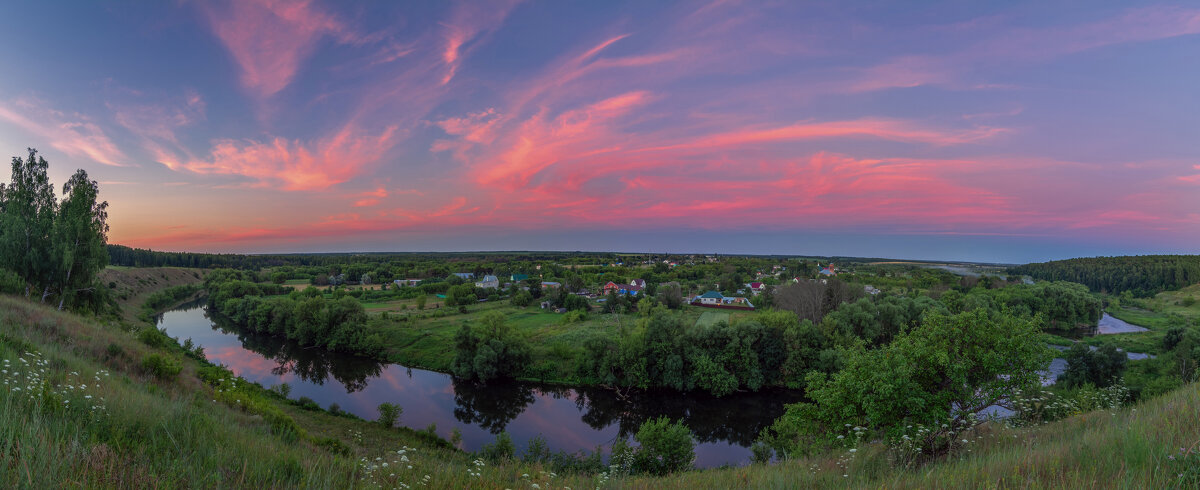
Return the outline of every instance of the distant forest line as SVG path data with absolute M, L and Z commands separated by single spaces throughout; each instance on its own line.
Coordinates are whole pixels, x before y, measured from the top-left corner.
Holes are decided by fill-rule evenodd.
M 1200 255 L 1148 255 L 1144 256 L 1125 256 L 1082 258 L 1027 264 L 1008 269 L 1010 273 L 1030 276 L 1036 279 L 1055 281 L 1068 281 L 1083 284 L 1097 292 L 1119 294 L 1127 291 L 1136 297 L 1147 297 L 1163 291 L 1179 289 L 1200 282 Z
M 180 252 L 159 251 L 114 244 L 107 244 L 110 265 L 136 267 L 160 267 L 231 268 L 246 269 L 289 265 L 296 266 L 329 265 L 387 260 L 429 259 L 450 262 L 502 262 L 519 258 L 523 261 L 589 259 L 588 264 L 599 258 L 617 262 L 633 257 L 667 260 L 688 257 L 745 257 L 767 259 L 795 259 L 837 263 L 852 262 L 901 262 L 917 264 L 978 265 L 1000 267 L 1010 265 L 978 262 L 914 260 L 876 257 L 854 257 L 842 256 L 734 254 L 700 253 L 548 251 L 486 251 L 464 252 L 346 252 L 255 254 Z

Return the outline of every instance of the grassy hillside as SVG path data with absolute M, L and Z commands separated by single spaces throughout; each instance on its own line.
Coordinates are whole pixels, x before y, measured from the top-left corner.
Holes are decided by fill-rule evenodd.
M 171 287 L 201 283 L 207 270 L 172 267 L 137 268 L 117 266 L 108 266 L 97 275 L 100 283 L 108 286 L 114 298 L 122 308 L 123 314 L 126 320 L 134 320 L 140 308 L 151 294 Z
M 1200 391 L 1195 384 L 1124 410 L 1094 412 L 1027 430 L 986 425 L 963 457 L 914 469 L 895 468 L 879 446 L 768 465 L 698 471 L 661 478 L 550 474 L 544 465 L 518 462 L 477 464 L 473 455 L 454 450 L 443 442 L 408 429 L 385 429 L 373 423 L 306 409 L 273 393 L 206 377 L 214 369 L 183 355 L 177 346 L 150 347 L 138 335 L 11 297 L 0 297 L 0 375 L 7 384 L 0 394 L 0 482 L 4 488 L 93 487 L 292 487 L 343 488 L 429 484 L 436 488 L 543 488 L 735 488 L 860 487 L 885 488 L 1151 488 L 1194 487 L 1200 467 L 1195 456 L 1184 462 L 1177 455 L 1180 447 L 1194 447 L 1200 440 Z M 160 376 L 144 360 L 156 354 L 179 361 L 179 374 Z

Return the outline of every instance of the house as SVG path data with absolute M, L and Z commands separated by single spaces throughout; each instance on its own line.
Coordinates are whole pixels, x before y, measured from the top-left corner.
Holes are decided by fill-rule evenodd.
M 397 286 L 406 287 L 417 286 L 421 281 L 421 279 L 397 279 L 393 281 Z
M 475 279 L 475 274 L 471 272 L 457 272 L 452 274 L 466 281 L 473 280 Z
M 833 263 L 831 262 L 828 267 L 820 269 L 820 275 L 831 276 L 836 276 L 837 274 Z
M 692 302 L 697 303 L 698 302 L 703 305 L 715 305 L 720 303 L 724 296 L 719 292 L 710 290 L 702 295 L 695 297 Z
M 876 295 L 878 294 L 882 291 L 870 285 L 865 285 L 864 288 L 864 292 L 867 294 L 872 295 Z
M 516 282 L 527 280 L 530 276 L 526 274 L 513 274 L 509 277 L 511 281 Z
M 702 295 L 696 296 L 691 302 L 692 305 L 705 307 L 735 309 L 752 310 L 756 307 L 746 298 L 742 297 L 731 297 L 723 296 L 720 292 L 710 290 Z
M 617 284 L 611 281 L 609 281 L 602 289 L 603 294 L 607 295 L 611 292 L 612 293 L 625 295 L 636 296 L 640 293 L 643 287 L 631 284 Z
M 764 283 L 760 282 L 753 282 L 748 284 L 748 286 L 754 295 L 758 295 L 762 293 L 765 289 Z
M 547 281 L 540 282 L 543 289 L 550 288 L 557 288 L 561 287 L 561 284 L 557 282 Z
M 644 289 L 646 287 L 646 283 L 644 279 L 633 279 L 630 281 L 630 285 L 637 286 Z
M 491 275 L 485 275 L 481 281 L 475 283 L 475 286 L 479 288 L 490 288 L 494 289 L 499 287 L 499 280 L 497 276 Z

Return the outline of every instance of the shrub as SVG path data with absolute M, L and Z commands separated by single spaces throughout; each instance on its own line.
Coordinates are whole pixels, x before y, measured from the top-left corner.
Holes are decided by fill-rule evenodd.
M 634 439 L 641 445 L 634 457 L 634 468 L 638 471 L 658 475 L 663 475 L 691 468 L 694 458 L 694 444 L 691 431 L 680 422 L 673 422 L 665 416 L 642 423 Z
M 497 434 L 496 438 L 493 443 L 484 445 L 479 451 L 482 457 L 491 461 L 499 461 L 512 459 L 515 452 L 515 447 L 510 435 L 506 431 Z
M 142 366 L 144 370 L 158 378 L 166 380 L 173 379 L 181 372 L 182 366 L 180 362 L 170 357 L 155 353 L 147 356 L 143 359 Z
M 760 441 L 756 441 L 750 448 L 752 453 L 752 461 L 757 464 L 765 464 L 770 462 L 773 452 L 770 446 Z
M 312 411 L 319 411 L 320 407 L 315 401 L 307 397 L 302 396 L 297 399 L 296 403 L 302 408 Z
M 163 332 L 155 328 L 144 328 L 137 334 L 137 338 L 144 343 L 149 346 L 157 348 L 164 348 L 174 343 L 172 339 Z
M 386 428 L 393 428 L 399 421 L 400 417 L 403 412 L 403 408 L 397 404 L 387 403 L 383 403 L 378 406 L 379 416 L 378 423 Z
M 25 284 L 17 274 L 6 269 L 0 269 L 0 293 L 13 294 L 23 293 Z

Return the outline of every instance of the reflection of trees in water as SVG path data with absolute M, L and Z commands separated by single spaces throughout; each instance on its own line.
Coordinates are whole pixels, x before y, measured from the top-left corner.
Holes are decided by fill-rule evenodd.
M 463 423 L 476 424 L 494 433 L 498 433 L 535 401 L 535 395 L 547 394 L 559 399 L 575 394 L 575 402 L 582 414 L 582 420 L 589 426 L 598 430 L 616 423 L 622 436 L 633 435 L 645 420 L 661 416 L 682 421 L 692 430 L 698 442 L 726 441 L 744 447 L 752 444 L 762 430 L 785 412 L 785 404 L 801 401 L 800 393 L 794 391 L 768 390 L 756 393 L 742 393 L 719 399 L 708 395 L 663 391 L 631 391 L 622 396 L 610 390 L 587 388 L 574 390 L 566 388 L 516 382 L 479 384 L 456 380 L 454 384 L 456 406 L 455 417 Z
M 766 390 L 754 393 L 738 393 L 721 399 L 700 393 L 682 393 L 666 391 L 631 391 L 621 396 L 611 390 L 581 389 L 575 402 L 583 413 L 583 421 L 597 430 L 616 422 L 622 436 L 633 435 L 644 421 L 661 416 L 683 421 L 692 431 L 698 442 L 726 441 L 744 447 L 751 445 L 762 430 L 785 412 L 784 404 L 802 401 L 799 392 L 782 390 Z
M 508 424 L 525 410 L 527 406 L 535 401 L 533 385 L 511 382 L 493 382 L 489 384 L 475 383 L 459 379 L 453 379 L 456 406 L 453 413 L 457 420 L 469 424 L 476 424 L 495 434 L 502 432 Z
M 293 341 L 270 335 L 253 332 L 237 325 L 220 315 L 205 313 L 207 317 L 214 323 L 214 328 L 228 334 L 235 334 L 244 348 L 259 354 L 277 364 L 271 371 L 276 376 L 292 373 L 307 382 L 322 385 L 327 378 L 331 376 L 345 387 L 350 394 L 366 388 L 369 379 L 377 377 L 382 373 L 383 363 L 371 359 L 330 352 L 319 348 L 305 348 Z

